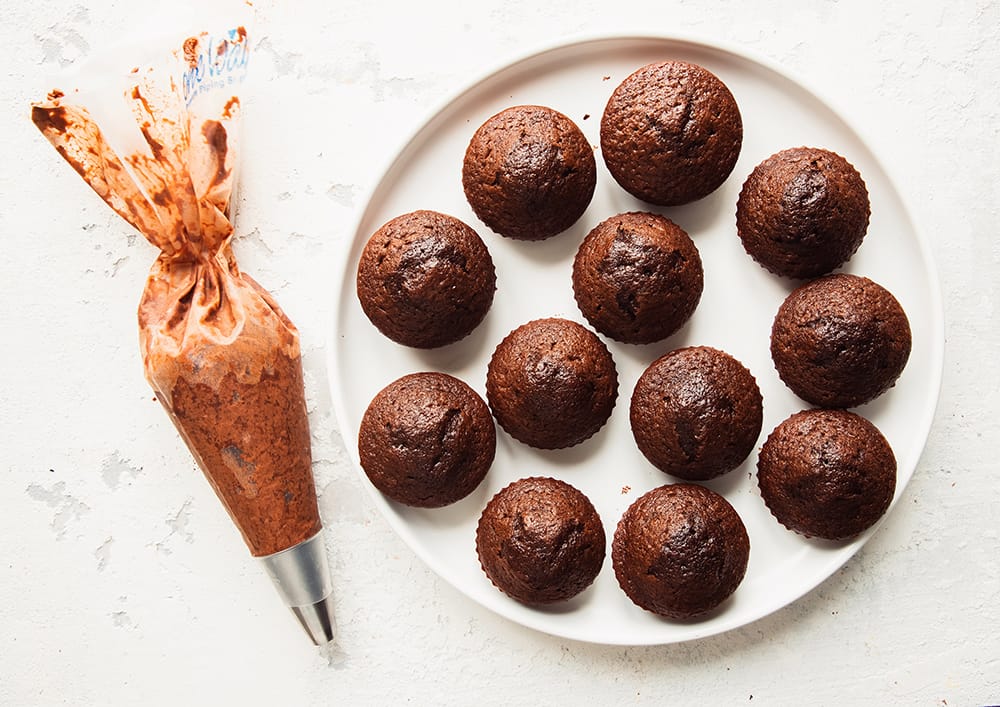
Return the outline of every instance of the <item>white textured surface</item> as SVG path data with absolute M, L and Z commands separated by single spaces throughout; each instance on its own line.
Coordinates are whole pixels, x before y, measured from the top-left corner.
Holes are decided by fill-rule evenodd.
M 2 321 L 0 532 L 6 547 L 0 570 L 0 704 L 301 704 L 700 703 L 999 704 L 1000 692 L 1000 534 L 992 513 L 1000 500 L 995 458 L 1000 447 L 1000 380 L 998 319 L 1000 164 L 1000 3 L 867 2 L 668 2 L 511 1 L 491 7 L 464 3 L 275 2 L 258 1 L 257 94 L 247 105 L 245 165 L 237 253 L 243 267 L 273 291 L 302 332 L 321 510 L 331 544 L 341 651 L 330 664 L 308 644 L 252 559 L 145 384 L 137 351 L 135 307 L 154 253 L 60 161 L 27 119 L 28 105 L 48 88 L 41 77 L 82 58 L 141 18 L 137 3 L 19 2 L 5 9 L 1 35 L 9 56 L 3 76 L 0 230 L 7 254 L 0 266 Z M 769 617 L 729 634 L 682 645 L 626 650 L 566 642 L 520 628 L 476 606 L 430 573 L 390 531 L 350 468 L 330 412 L 322 349 L 333 304 L 327 279 L 364 194 L 399 143 L 428 110 L 488 68 L 556 39 L 599 31 L 688 33 L 736 44 L 784 64 L 816 86 L 875 145 L 934 247 L 945 293 L 947 360 L 940 406 L 926 452 L 899 506 L 862 552 L 810 595 Z

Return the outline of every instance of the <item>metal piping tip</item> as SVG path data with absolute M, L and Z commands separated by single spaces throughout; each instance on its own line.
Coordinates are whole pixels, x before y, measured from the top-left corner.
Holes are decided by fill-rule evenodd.
M 332 584 L 323 537 L 321 531 L 311 538 L 280 552 L 261 557 L 261 561 L 286 605 L 291 609 L 310 638 L 318 647 L 333 640 L 336 626 L 331 603 Z
M 308 606 L 294 606 L 290 608 L 315 645 L 321 646 L 333 641 L 335 633 L 335 622 L 331 605 L 326 597 L 322 600 Z

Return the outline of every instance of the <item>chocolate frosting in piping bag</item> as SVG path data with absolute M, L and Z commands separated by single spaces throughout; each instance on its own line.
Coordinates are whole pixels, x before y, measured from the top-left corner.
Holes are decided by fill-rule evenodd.
M 313 476 L 298 331 L 267 291 L 239 269 L 229 244 L 234 232 L 229 209 L 234 186 L 240 104 L 237 94 L 226 97 L 223 108 L 193 111 L 172 76 L 168 83 L 151 71 L 134 72 L 134 82 L 125 95 L 145 146 L 120 158 L 85 107 L 71 103 L 57 90 L 32 108 L 32 119 L 45 137 L 106 203 L 145 236 L 160 252 L 150 271 L 138 310 L 141 353 L 146 377 L 242 535 L 253 556 L 262 558 L 280 593 L 316 644 L 332 640 L 332 617 L 329 610 L 330 583 Z M 221 56 L 247 41 L 245 31 L 233 31 L 218 44 L 200 48 Z M 208 40 L 204 35 L 184 42 L 185 61 Z

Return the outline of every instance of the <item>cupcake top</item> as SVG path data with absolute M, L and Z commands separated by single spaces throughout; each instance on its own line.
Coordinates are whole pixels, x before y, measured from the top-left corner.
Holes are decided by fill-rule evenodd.
M 796 413 L 777 426 L 762 447 L 758 461 L 758 482 L 763 500 L 777 520 L 786 527 L 805 536 L 834 540 L 848 539 L 866 530 L 882 517 L 894 497 L 896 478 L 896 460 L 889 444 L 879 430 L 865 418 L 843 410 L 814 409 Z
M 763 415 L 762 397 L 756 381 L 747 368 L 729 354 L 710 347 L 686 347 L 670 352 L 650 364 L 638 380 L 631 399 L 630 420 L 634 438 L 642 454 L 659 470 L 686 480 L 707 480 L 731 471 L 740 465 L 753 449 L 761 430 Z
M 476 548 L 482 569 L 497 588 L 518 601 L 531 605 L 552 603 L 572 598 L 591 585 L 602 567 L 606 551 L 605 531 L 599 515 L 588 498 L 573 486 L 554 478 L 532 477 L 513 482 L 495 495 L 482 512 L 476 532 Z
M 574 322 L 557 317 L 532 321 L 517 328 L 507 335 L 496 348 L 488 365 L 486 389 L 488 402 L 499 424 L 514 438 L 533 447 L 551 449 L 573 446 L 589 438 L 603 426 L 610 416 L 617 397 L 618 384 L 616 367 L 608 349 L 593 332 Z
M 575 257 L 572 276 L 574 295 L 580 310 L 595 329 L 612 338 L 625 343 L 644 344 L 661 340 L 676 332 L 692 315 L 700 299 L 703 287 L 702 263 L 696 246 L 684 230 L 665 217 L 656 214 L 631 212 L 610 217 L 591 230 L 582 243 Z
M 645 202 L 667 206 L 684 204 L 706 196 L 718 188 L 731 173 L 737 161 L 742 144 L 743 129 L 741 115 L 732 93 L 718 77 L 699 65 L 675 60 L 648 64 L 628 76 L 613 92 L 602 116 L 600 133 L 601 153 L 612 176 L 628 192 Z
M 520 240 L 543 240 L 565 231 L 581 217 L 592 199 L 596 184 L 596 164 L 592 147 L 574 122 L 561 113 L 545 106 L 523 105 L 509 108 L 491 117 L 476 130 L 468 146 L 463 163 L 462 182 L 467 200 L 480 220 L 499 235 Z
M 362 252 L 357 271 L 357 293 L 362 309 L 371 322 L 387 337 L 403 345 L 419 348 L 435 348 L 458 341 L 473 331 L 484 318 L 492 303 L 496 285 L 494 264 L 486 246 L 473 229 L 454 217 L 433 211 L 421 210 L 399 216 L 384 224 L 369 238 Z
M 744 578 L 748 564 L 750 545 L 745 526 L 736 511 L 722 496 L 702 486 L 691 484 L 675 484 L 658 487 L 646 493 L 629 506 L 619 522 L 612 542 L 612 560 L 615 573 L 622 590 L 637 606 L 665 617 L 680 620 L 700 617 L 718 606 L 735 591 Z
M 404 376 L 385 387 L 372 400 L 363 416 L 359 431 L 358 444 L 361 466 L 374 486 L 389 498 L 406 505 L 433 508 L 451 504 L 471 493 L 486 476 L 495 456 L 496 431 L 488 408 L 480 396 L 461 380 L 443 373 L 423 372 Z
M 870 215 L 869 195 L 861 175 L 844 157 L 825 149 L 798 147 L 776 153 L 759 164 L 746 179 L 737 202 L 736 220 L 738 234 L 747 253 L 768 270 L 778 275 L 794 278 L 810 278 L 829 273 L 849 259 L 861 244 L 866 234 Z
M 779 376 L 793 392 L 805 401 L 821 407 L 844 408 L 857 406 L 871 401 L 893 386 L 907 363 L 912 343 L 910 326 L 905 312 L 891 293 L 870 279 L 848 274 L 833 274 L 805 284 L 791 292 L 781 306 L 773 322 L 771 336 L 771 355 Z

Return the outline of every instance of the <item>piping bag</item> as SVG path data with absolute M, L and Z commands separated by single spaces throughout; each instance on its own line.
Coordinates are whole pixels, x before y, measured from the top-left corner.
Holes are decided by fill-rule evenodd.
M 107 95 L 108 67 L 80 76 L 76 89 L 51 91 L 46 99 L 32 105 L 32 120 L 45 137 L 106 203 L 161 252 L 150 270 L 138 309 L 139 338 L 145 376 L 241 534 L 252 555 L 259 558 L 281 596 L 316 645 L 327 645 L 334 637 L 330 576 L 311 465 L 311 453 L 298 332 L 270 294 L 239 268 L 230 245 L 234 233 L 232 207 L 239 147 L 240 95 L 252 51 L 244 25 L 174 37 L 174 47 L 149 65 L 119 67 L 113 95 Z

